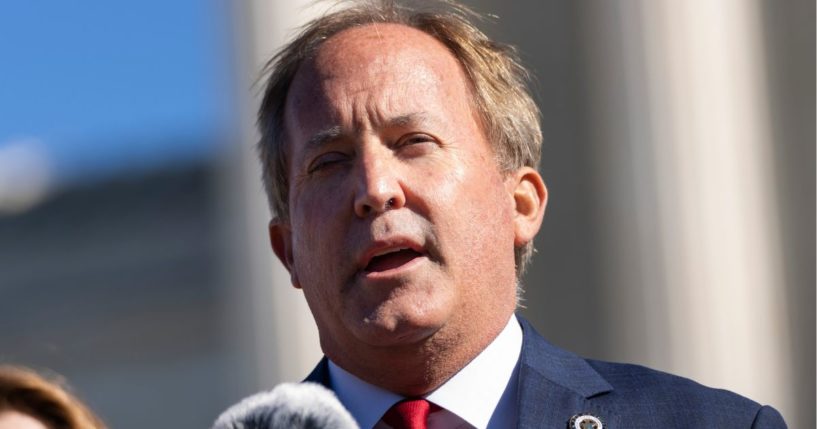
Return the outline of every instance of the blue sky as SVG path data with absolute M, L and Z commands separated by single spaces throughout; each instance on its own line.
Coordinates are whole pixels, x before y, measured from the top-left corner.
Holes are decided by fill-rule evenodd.
M 232 78 L 234 58 L 231 52 L 229 3 L 217 0 L 145 0 L 122 2 L 96 0 L 83 2 L 17 0 L 0 4 L 0 148 L 22 139 L 38 141 L 48 153 L 58 180 L 70 181 L 158 163 L 179 162 L 212 155 L 231 134 L 236 122 Z

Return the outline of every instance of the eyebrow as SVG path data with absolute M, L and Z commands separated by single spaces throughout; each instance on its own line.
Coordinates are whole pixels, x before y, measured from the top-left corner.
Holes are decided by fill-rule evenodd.
M 424 123 L 427 119 L 427 115 L 423 112 L 413 112 L 407 114 L 398 116 L 390 119 L 386 122 L 388 127 L 405 127 L 414 124 Z
M 317 148 L 326 144 L 329 142 L 338 138 L 342 135 L 342 131 L 341 126 L 337 125 L 326 129 L 322 130 L 315 134 L 307 141 L 305 146 L 307 150 Z

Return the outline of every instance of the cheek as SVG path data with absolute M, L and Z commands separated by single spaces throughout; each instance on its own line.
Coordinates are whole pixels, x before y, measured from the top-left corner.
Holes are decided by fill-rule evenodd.
M 475 264 L 481 264 L 480 260 L 486 258 L 490 259 L 513 253 L 513 198 L 507 194 L 507 188 L 499 173 L 483 165 L 472 165 L 452 170 L 437 187 L 438 191 L 435 195 L 435 205 L 439 210 L 439 217 L 435 223 L 439 226 L 441 231 L 451 231 L 452 235 L 448 237 L 456 252 L 460 252 Z
M 456 210 L 460 200 L 464 197 L 463 190 L 469 179 L 469 167 L 456 157 L 448 159 L 438 159 L 412 172 L 413 178 L 410 183 L 420 184 L 416 188 L 418 195 L 414 203 L 427 204 L 430 213 L 433 217 L 435 211 L 446 210 Z M 445 221 L 449 220 L 448 216 L 442 216 L 438 221 Z
M 291 213 L 293 222 L 292 226 L 293 254 L 296 265 L 300 268 L 299 274 L 303 283 L 316 276 L 333 275 L 324 271 L 330 271 L 338 264 L 333 258 L 337 258 L 337 247 L 343 244 L 344 225 L 342 225 L 341 196 L 338 192 L 325 192 L 321 190 L 310 190 L 300 194 L 297 198 L 293 198 Z
M 350 209 L 352 204 L 346 193 L 344 184 L 339 181 L 332 184 L 307 186 L 299 190 L 298 194 L 292 197 L 292 217 L 299 232 L 306 237 L 330 233 L 334 223 L 338 222 L 341 218 L 345 208 Z
M 476 159 L 457 163 L 448 166 L 439 172 L 428 174 L 428 178 L 434 183 L 428 185 L 434 190 L 430 194 L 436 206 L 450 214 L 443 220 L 452 220 L 474 226 L 494 224 L 502 220 L 506 220 L 512 207 L 509 203 L 512 199 L 507 193 L 507 187 L 501 176 L 493 167 L 492 159 Z

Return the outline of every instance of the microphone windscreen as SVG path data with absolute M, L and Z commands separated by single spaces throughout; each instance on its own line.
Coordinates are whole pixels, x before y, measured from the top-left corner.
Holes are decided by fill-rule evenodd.
M 360 429 L 355 421 L 331 391 L 319 384 L 308 382 L 304 383 L 288 383 L 280 384 L 270 391 L 253 395 L 232 406 L 219 416 L 211 429 Z

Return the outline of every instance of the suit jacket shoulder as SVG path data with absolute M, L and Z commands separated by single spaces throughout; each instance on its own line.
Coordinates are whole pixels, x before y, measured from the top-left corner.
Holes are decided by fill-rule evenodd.
M 728 391 L 706 387 L 688 379 L 636 365 L 614 363 L 584 359 L 549 344 L 524 319 L 520 318 L 524 334 L 523 351 L 520 364 L 520 428 L 565 427 L 573 415 L 590 414 L 601 418 L 606 429 L 627 428 L 736 428 L 777 429 L 786 427 L 780 414 L 775 410 Z

